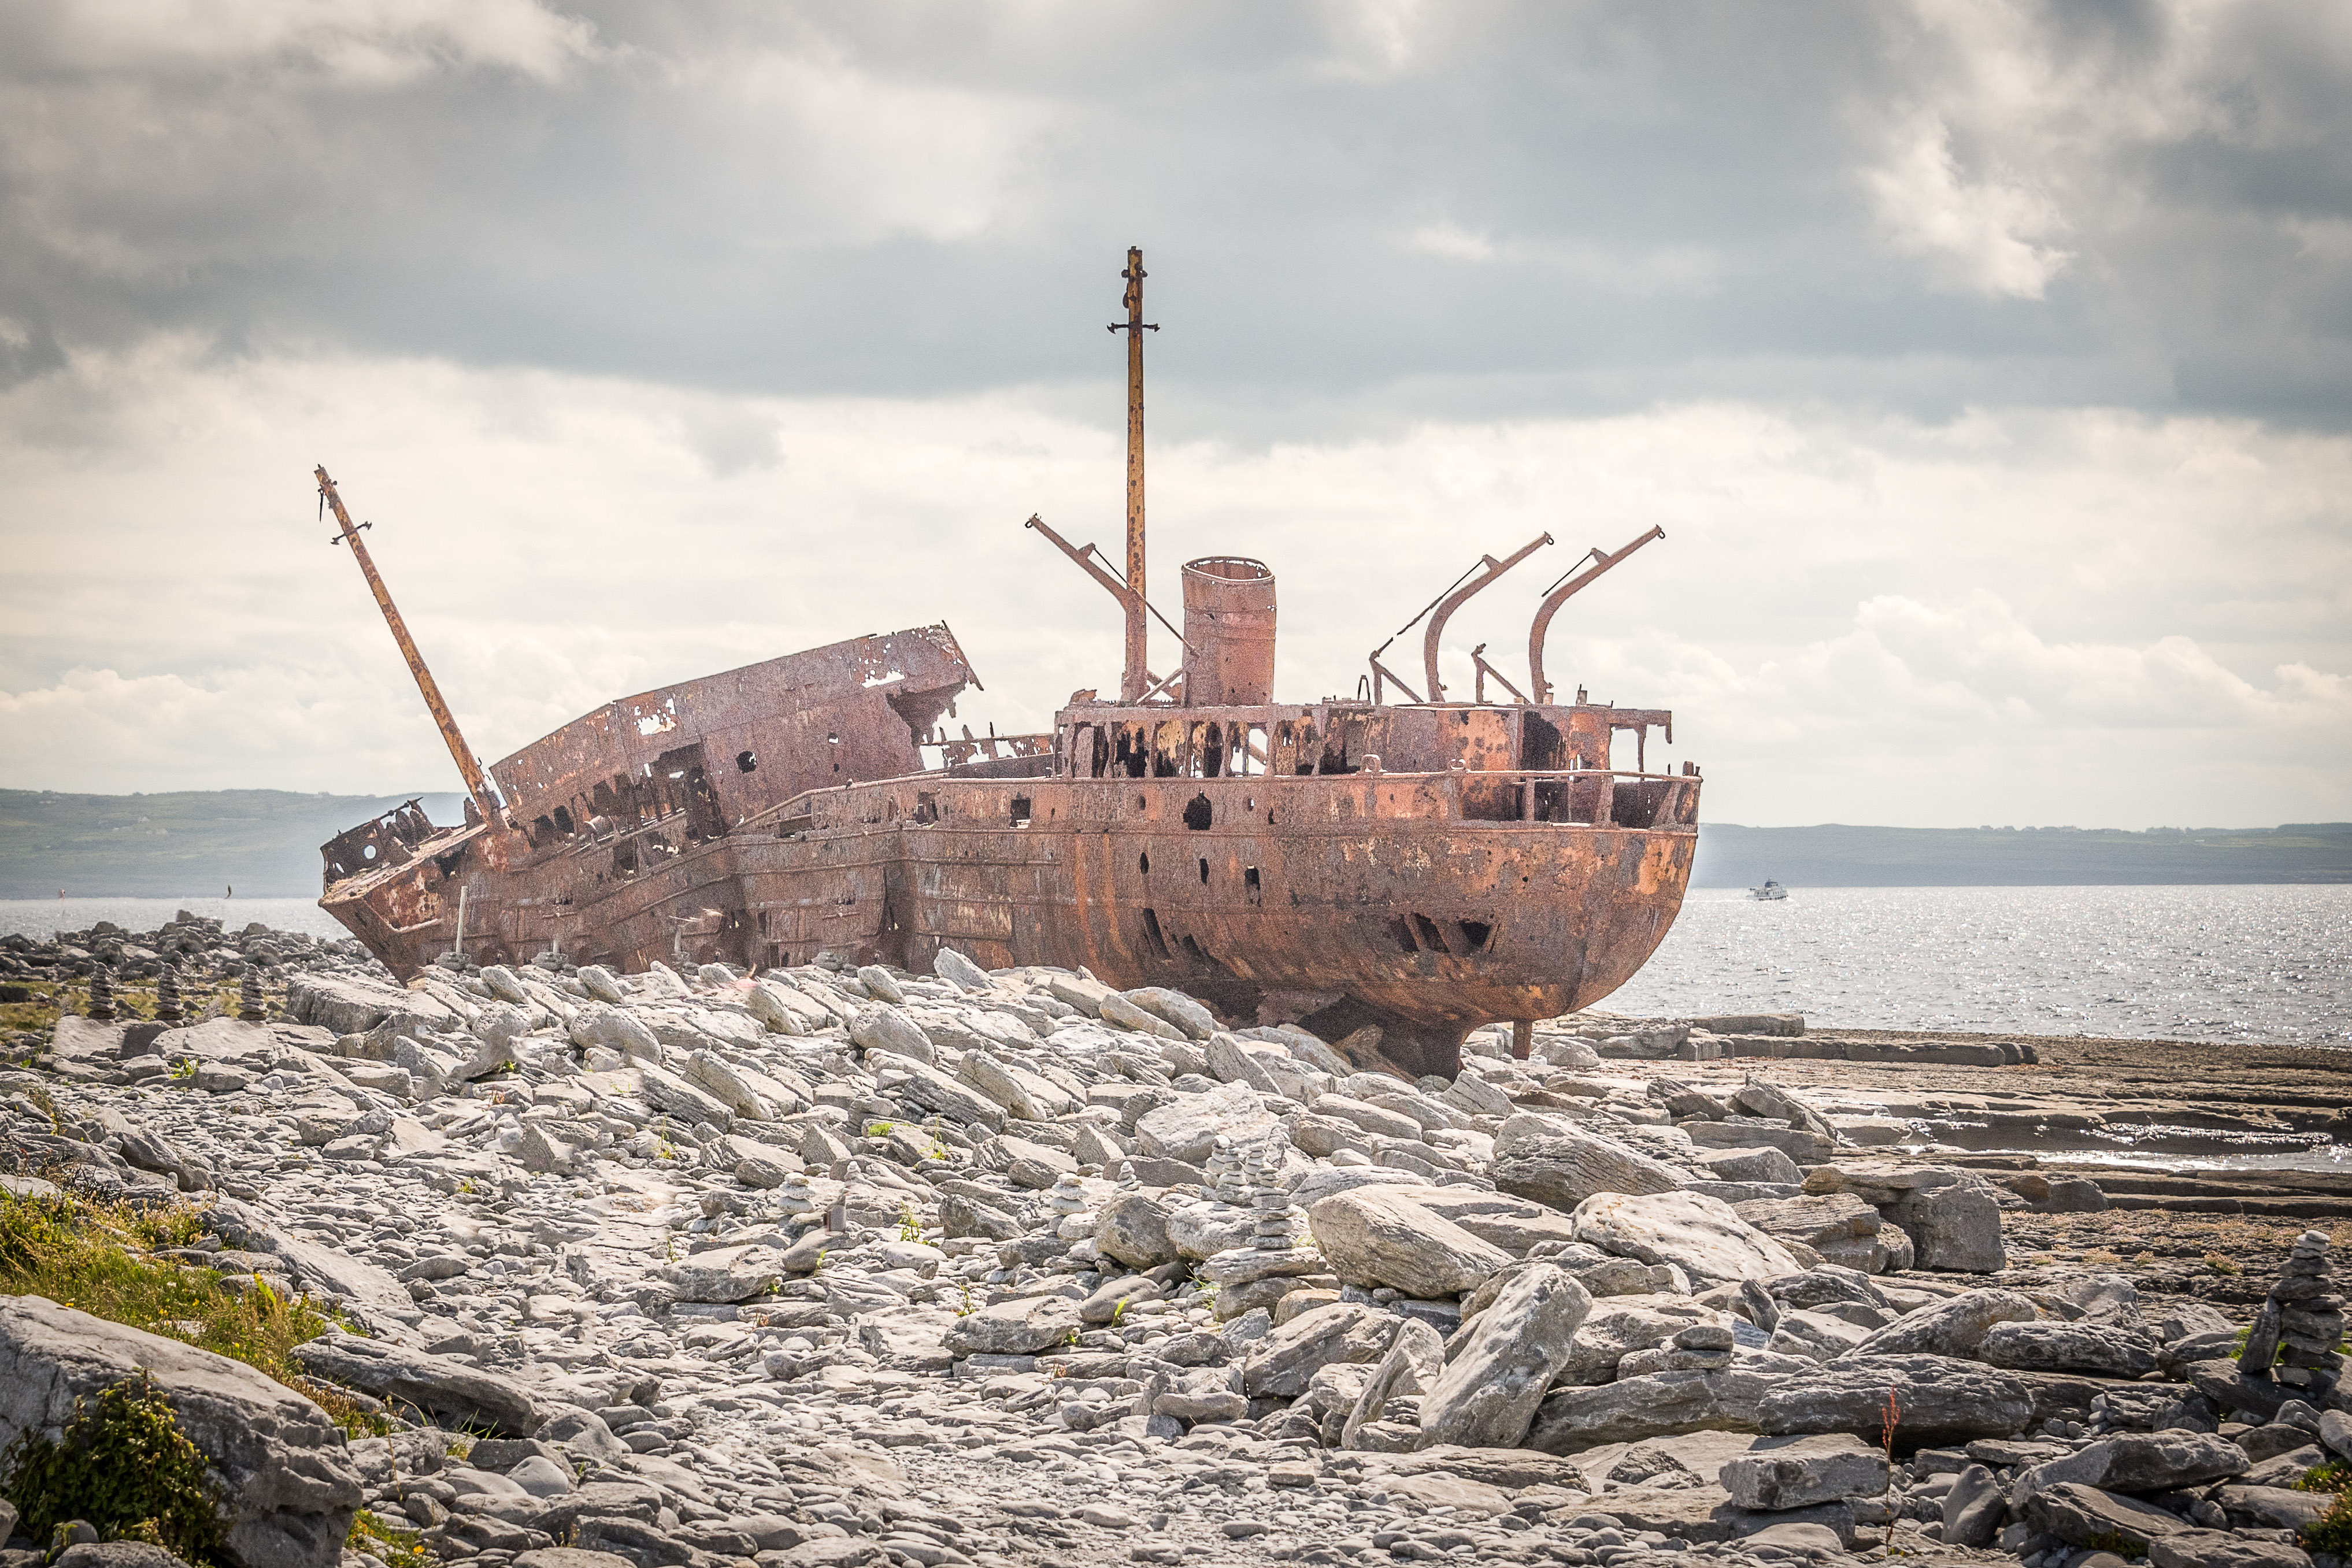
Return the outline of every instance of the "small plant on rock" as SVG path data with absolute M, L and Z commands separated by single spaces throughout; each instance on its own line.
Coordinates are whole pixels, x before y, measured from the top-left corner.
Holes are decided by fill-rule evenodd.
M 77 1401 L 76 1413 L 56 1443 L 28 1429 L 0 1460 L 5 1492 L 20 1511 L 24 1533 L 43 1540 L 60 1523 L 78 1519 L 89 1522 L 105 1540 L 139 1540 L 160 1545 L 193 1563 L 221 1562 L 220 1506 L 225 1500 L 208 1473 L 207 1459 L 180 1428 L 171 1402 L 143 1371 L 136 1377 L 101 1391 L 93 1401 Z
M 2337 1460 L 2333 1460 L 2308 1470 L 2293 1484 L 2294 1490 L 2340 1494 L 2352 1493 L 2352 1463 Z
M 2352 1491 L 2338 1491 L 2336 1500 L 2326 1514 L 2303 1528 L 2297 1540 L 2305 1551 L 2313 1554 L 2328 1553 L 2340 1558 L 2352 1554 Z
M 899 1239 L 906 1242 L 920 1243 L 921 1238 L 921 1226 L 910 1200 L 902 1199 L 899 1206 L 898 1228 Z
M 420 1532 L 394 1526 L 369 1511 L 363 1509 L 356 1514 L 344 1546 L 352 1552 L 369 1553 L 391 1568 L 437 1568 L 438 1561 L 422 1544 Z
M 1897 1391 L 1895 1386 L 1890 1385 L 1881 1411 L 1882 1420 L 1882 1446 L 1886 1458 L 1890 1488 L 1893 1475 L 1895 1436 L 1902 1416 Z

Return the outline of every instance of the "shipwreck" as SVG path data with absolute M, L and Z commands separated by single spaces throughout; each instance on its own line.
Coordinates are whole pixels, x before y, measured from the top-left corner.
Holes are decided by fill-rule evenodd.
M 926 968 L 948 946 L 987 967 L 1083 966 L 1111 986 L 1176 985 L 1247 1022 L 1297 1021 L 1331 1040 L 1377 1024 L 1386 1057 L 1407 1072 L 1453 1075 L 1468 1030 L 1507 1021 L 1524 1056 L 1536 1021 L 1592 1005 L 1626 981 L 1652 954 L 1681 906 L 1696 844 L 1699 769 L 1645 770 L 1648 732 L 1673 737 L 1670 712 L 1557 699 L 1543 664 L 1549 626 L 1569 599 L 1656 538 L 1655 528 L 1615 551 L 1594 548 L 1545 595 L 1529 632 L 1524 692 L 1475 649 L 1472 700 L 1455 700 L 1439 676 L 1440 643 L 1454 612 L 1552 538 L 1478 562 L 1405 628 L 1422 627 L 1419 692 L 1374 653 L 1353 699 L 1276 703 L 1276 580 L 1259 559 L 1208 555 L 1181 568 L 1181 662 L 1167 674 L 1149 669 L 1143 475 L 1143 258 L 1131 249 L 1124 274 L 1129 407 L 1125 568 L 1033 517 L 1027 523 L 1108 591 L 1123 616 L 1124 660 L 1117 698 L 1077 692 L 1040 736 L 949 735 L 956 697 L 980 682 L 946 623 L 859 638 L 617 699 L 486 768 L 470 752 L 324 467 L 314 478 L 415 677 L 467 787 L 465 822 L 434 825 L 414 801 L 324 844 L 324 907 L 404 980 L 437 960 L 515 963 L 548 951 L 625 970 L 718 962 L 745 969 L 845 961 Z

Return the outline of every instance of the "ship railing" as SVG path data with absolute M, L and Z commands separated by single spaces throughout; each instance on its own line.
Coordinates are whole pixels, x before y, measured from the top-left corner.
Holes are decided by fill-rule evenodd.
M 1176 802 L 1170 817 L 1195 829 L 1273 810 L 1284 822 L 1301 823 L 1322 816 L 1507 824 L 1663 829 L 1695 826 L 1702 779 L 1696 775 L 1591 768 L 1392 772 L 1368 768 L 1347 773 L 1153 779 L 1194 790 L 1192 799 Z M 1053 800 L 1036 793 L 1039 779 L 952 778 L 926 773 L 810 790 L 749 820 L 738 829 L 784 836 L 808 831 L 889 825 L 1025 826 Z M 1164 793 L 1128 794 L 1141 780 L 1121 777 L 1056 781 L 1059 790 L 1076 788 L 1075 808 L 1122 816 L 1131 809 L 1155 815 L 1171 805 Z M 1328 797 L 1326 806 L 1302 816 L 1308 794 Z
M 1452 769 L 1443 772 L 1402 773 L 1368 770 L 1321 777 L 1380 781 L 1375 793 L 1376 815 L 1507 823 L 1598 826 L 1644 829 L 1695 825 L 1701 782 L 1696 772 L 1680 774 L 1578 768 L 1566 769 Z

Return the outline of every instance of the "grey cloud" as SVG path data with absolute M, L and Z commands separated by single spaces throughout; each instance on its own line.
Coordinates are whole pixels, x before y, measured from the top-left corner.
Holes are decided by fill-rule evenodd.
M 2342 424 L 2352 401 L 2352 20 L 2329 8 L 2242 4 L 2210 15 L 2149 4 L 1963 14 L 1964 26 L 1863 3 L 1779 10 L 1727 5 L 862 7 L 824 15 L 742 6 L 585 6 L 559 16 L 513 1 L 498 30 L 441 37 L 384 4 L 324 32 L 256 26 L 180 53 L 76 34 L 26 0 L 0 6 L 0 374 L 38 374 L 68 345 L 122 345 L 165 328 L 208 333 L 228 354 L 289 343 L 627 376 L 744 392 L 908 394 L 1105 379 L 1118 250 L 1148 246 L 1166 430 L 1253 441 L 1433 415 L 1610 411 L 1696 396 L 1877 402 L 1939 417 L 1971 403 L 2107 403 Z

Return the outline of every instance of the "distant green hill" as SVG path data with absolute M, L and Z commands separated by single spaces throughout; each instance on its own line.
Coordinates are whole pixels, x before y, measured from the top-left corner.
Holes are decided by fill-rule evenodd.
M 410 797 L 346 797 L 256 789 L 110 796 L 0 789 L 0 898 L 114 895 L 173 897 L 217 894 L 233 883 L 241 896 L 318 896 L 322 883 L 319 845 Z M 446 792 L 423 795 L 423 806 L 435 823 L 463 821 L 463 797 Z
M 2285 824 L 2277 828 L 2125 831 L 2060 828 L 1934 830 L 1839 825 L 1773 828 L 1707 823 L 1703 829 L 1692 882 L 1697 886 L 1755 886 L 1770 878 L 1790 886 L 1991 885 L 2352 883 L 2352 823 Z
M 2352 822 L 2245 830 L 1931 830 L 1838 825 L 1785 828 L 1713 824 L 1704 826 L 1693 883 L 1699 886 L 1751 886 L 1769 879 L 1797 886 L 2352 882 Z M 348 797 L 247 790 L 109 796 L 0 789 L 0 898 L 125 895 L 167 897 L 213 894 L 233 883 L 242 896 L 316 896 L 321 883 L 318 845 L 408 797 Z M 436 824 L 462 821 L 463 797 L 445 791 L 423 796 L 424 808 Z

